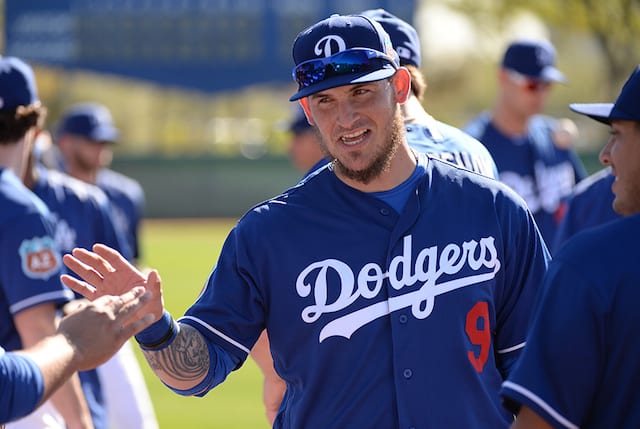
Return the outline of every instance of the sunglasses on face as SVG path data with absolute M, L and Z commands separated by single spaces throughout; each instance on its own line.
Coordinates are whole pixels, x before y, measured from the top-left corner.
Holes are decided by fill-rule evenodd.
M 537 92 L 549 89 L 551 85 L 551 82 L 540 80 L 534 79 L 521 74 L 511 70 L 507 70 L 511 80 L 528 91 L 531 92 Z
M 352 48 L 340 52 L 329 57 L 314 59 L 303 62 L 296 66 L 293 70 L 292 74 L 293 78 L 298 84 L 300 88 L 304 88 L 333 77 L 344 75 L 365 73 L 372 72 L 382 69 L 386 65 L 392 65 L 396 70 L 398 67 L 394 60 L 389 56 L 379 51 L 365 48 Z

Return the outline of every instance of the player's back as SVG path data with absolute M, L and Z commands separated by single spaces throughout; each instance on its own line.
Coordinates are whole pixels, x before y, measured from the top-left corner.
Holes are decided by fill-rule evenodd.
M 117 229 L 125 236 L 134 259 L 139 257 L 139 249 L 138 230 L 143 214 L 145 202 L 145 197 L 143 188 L 137 181 L 130 177 L 110 169 L 101 169 L 98 174 L 96 184 L 100 188 L 105 192 L 112 205 L 114 220 Z
M 405 123 L 405 128 L 407 141 L 411 147 L 420 152 L 426 153 L 443 160 L 475 172 L 497 179 L 498 171 L 492 156 L 482 143 L 459 129 L 431 118 L 423 123 Z
M 33 192 L 40 197 L 52 213 L 55 224 L 55 236 L 56 242 L 61 252 L 68 253 L 75 247 L 81 247 L 89 249 L 94 243 L 103 243 L 117 250 L 127 258 L 131 259 L 131 251 L 123 235 L 115 228 L 110 201 L 104 192 L 98 187 L 74 178 L 65 173 L 37 166 L 39 172 L 38 179 L 33 188 Z

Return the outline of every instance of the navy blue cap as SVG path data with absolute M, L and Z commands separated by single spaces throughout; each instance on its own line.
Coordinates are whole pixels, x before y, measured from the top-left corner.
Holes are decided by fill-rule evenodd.
M 370 17 L 382 25 L 383 29 L 389 34 L 393 47 L 399 56 L 401 65 L 411 65 L 420 68 L 421 64 L 421 48 L 418 34 L 414 27 L 408 23 L 385 10 L 380 8 L 378 9 L 371 9 L 360 13 L 364 16 Z
M 370 18 L 358 15 L 340 15 L 336 14 L 309 27 L 298 34 L 293 45 L 293 58 L 296 66 L 306 61 L 328 57 L 348 49 L 357 48 L 366 48 L 376 50 L 393 58 L 395 63 L 399 65 L 398 55 L 393 49 L 389 36 L 379 24 Z M 381 64 L 380 68 L 372 72 L 364 73 L 344 74 L 320 81 L 312 85 L 300 88 L 294 95 L 290 97 L 290 102 L 327 89 L 357 83 L 370 82 L 387 78 L 393 75 L 397 69 L 390 64 Z
M 29 106 L 39 101 L 37 91 L 34 74 L 32 68 L 26 63 L 20 59 L 15 57 L 0 57 L 0 110 L 14 110 L 20 106 Z
M 505 53 L 502 63 L 502 67 L 509 69 L 526 76 L 537 80 L 563 82 L 566 80 L 564 74 L 555 68 L 556 52 L 552 44 L 547 41 L 531 40 L 519 40 L 510 44 Z
M 640 66 L 637 66 L 624 85 L 615 103 L 601 103 L 581 104 L 575 103 L 569 105 L 570 109 L 577 113 L 585 115 L 597 121 L 610 125 L 612 120 L 621 120 L 640 121 Z
M 289 124 L 288 129 L 291 133 L 298 134 L 303 132 L 312 128 L 308 121 L 302 108 L 297 102 L 295 105 L 296 106 L 292 120 Z
M 110 111 L 103 105 L 96 103 L 82 103 L 73 106 L 64 113 L 58 130 L 58 134 L 67 133 L 83 137 L 94 142 L 116 142 L 119 137 L 119 131 L 114 125 Z

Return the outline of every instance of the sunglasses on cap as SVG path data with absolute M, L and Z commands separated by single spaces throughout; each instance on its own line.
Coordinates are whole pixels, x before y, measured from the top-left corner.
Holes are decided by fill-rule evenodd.
M 398 67 L 394 60 L 388 55 L 374 49 L 362 48 L 351 48 L 328 57 L 309 60 L 301 63 L 294 68 L 292 74 L 293 78 L 298 84 L 301 89 L 333 77 L 344 75 L 367 73 L 376 71 L 382 69 L 385 65 L 390 64 L 397 70 Z
M 530 92 L 536 92 L 546 90 L 551 87 L 551 82 L 541 80 L 532 78 L 519 73 L 512 70 L 508 70 L 508 73 L 512 81 L 521 86 L 525 89 Z

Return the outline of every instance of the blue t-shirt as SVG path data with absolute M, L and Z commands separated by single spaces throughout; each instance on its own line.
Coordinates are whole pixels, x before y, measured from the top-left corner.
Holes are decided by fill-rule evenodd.
M 640 428 L 640 342 L 638 338 L 640 290 L 640 268 L 638 246 L 640 234 L 640 215 L 635 215 L 584 231 L 567 241 L 554 258 L 549 267 L 526 346 L 513 372 L 503 386 L 502 392 L 511 410 L 515 411 L 521 403 L 528 406 L 553 426 L 560 428 Z
M 483 113 L 474 119 L 465 127 L 465 131 L 482 142 L 492 155 L 499 172 L 499 180 L 508 185 L 523 197 L 533 214 L 545 240 L 549 244 L 553 243 L 559 221 L 562 215 L 562 202 L 572 191 L 575 185 L 587 175 L 576 153 L 571 149 L 562 148 L 555 144 L 553 135 L 557 120 L 538 114 L 529 120 L 527 132 L 523 136 L 513 137 L 504 134 L 494 126 L 488 113 Z

